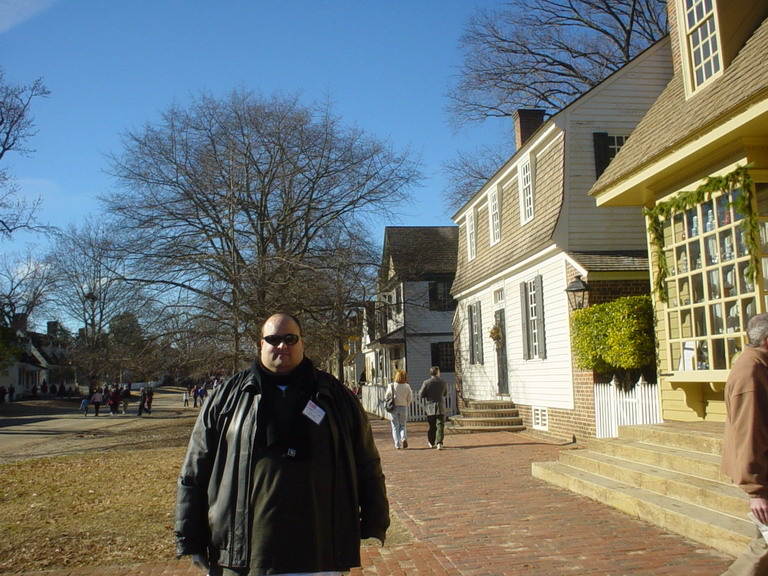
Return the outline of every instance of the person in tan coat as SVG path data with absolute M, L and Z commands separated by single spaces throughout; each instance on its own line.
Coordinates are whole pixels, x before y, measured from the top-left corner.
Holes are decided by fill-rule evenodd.
M 749 495 L 750 510 L 755 519 L 764 524 L 768 524 L 768 314 L 759 314 L 750 319 L 747 329 L 748 344 L 733 365 L 728 377 L 725 390 L 726 417 L 721 471 Z M 755 535 L 745 552 L 735 560 L 723 576 L 768 576 L 768 544 L 756 526 Z

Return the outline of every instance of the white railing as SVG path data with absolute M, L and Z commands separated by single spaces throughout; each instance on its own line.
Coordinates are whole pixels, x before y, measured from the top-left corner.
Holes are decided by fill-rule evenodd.
M 594 384 L 596 438 L 618 437 L 618 426 L 632 425 L 653 424 L 662 423 L 659 394 L 657 384 L 648 383 L 642 376 L 631 390 L 624 390 L 619 387 L 616 377 L 609 383 L 598 383 Z
M 368 413 L 376 415 L 382 418 L 386 418 L 387 413 L 384 407 L 384 400 L 387 388 L 386 386 L 371 385 L 361 386 L 361 401 L 365 409 Z M 426 414 L 424 401 L 418 398 L 417 399 L 418 391 L 414 391 L 414 400 L 409 407 L 408 416 L 408 421 L 426 421 Z M 447 415 L 451 416 L 456 414 L 456 392 L 455 387 L 452 383 L 448 383 L 446 403 Z

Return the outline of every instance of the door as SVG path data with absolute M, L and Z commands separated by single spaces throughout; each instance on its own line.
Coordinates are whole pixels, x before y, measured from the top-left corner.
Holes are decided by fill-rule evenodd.
M 500 337 L 494 341 L 496 354 L 497 374 L 497 379 L 498 393 L 501 395 L 509 395 L 506 346 L 505 323 L 505 312 L 503 308 L 495 311 L 494 315 L 495 325 L 499 327 L 501 332 Z

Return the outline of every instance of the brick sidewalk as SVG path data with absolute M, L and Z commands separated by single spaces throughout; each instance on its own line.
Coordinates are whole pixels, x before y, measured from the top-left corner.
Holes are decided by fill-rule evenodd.
M 559 450 L 575 448 L 571 445 L 555 446 L 526 433 L 490 433 L 447 436 L 445 451 L 427 449 L 425 423 L 409 423 L 409 450 L 394 450 L 387 421 L 375 420 L 372 424 L 384 465 L 391 507 L 415 538 L 413 543 L 392 547 L 363 547 L 363 568 L 354 570 L 352 576 L 496 576 L 507 575 L 550 576 L 594 574 L 604 576 L 717 576 L 724 571 L 732 559 L 704 546 L 633 519 L 609 507 L 542 482 L 530 475 L 531 462 L 556 460 Z M 200 576 L 186 559 L 122 567 L 98 567 L 27 573 L 23 576 Z

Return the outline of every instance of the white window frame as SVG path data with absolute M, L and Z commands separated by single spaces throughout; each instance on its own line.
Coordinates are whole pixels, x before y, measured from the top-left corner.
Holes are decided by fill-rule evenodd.
M 615 157 L 626 142 L 629 136 L 619 135 L 608 135 L 608 157 L 610 161 Z
M 723 69 L 722 51 L 717 17 L 716 0 L 680 0 L 678 7 L 679 21 L 683 31 L 685 61 L 688 72 L 686 76 L 686 81 L 689 93 L 693 93 L 721 74 Z
M 468 212 L 466 219 L 467 246 L 468 254 L 468 260 L 470 261 L 475 258 L 477 253 L 476 244 L 476 238 L 475 217 L 474 208 Z
M 500 192 L 498 188 L 494 188 L 490 191 L 488 200 L 489 206 L 489 222 L 490 242 L 491 246 L 497 244 L 501 238 L 501 223 Z
M 520 213 L 521 225 L 525 224 L 533 220 L 534 214 L 534 184 L 533 165 L 530 158 L 526 158 L 520 165 L 518 169 L 518 178 L 520 202 Z

